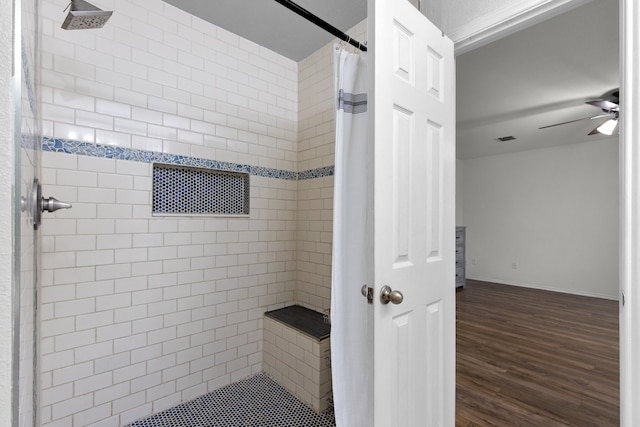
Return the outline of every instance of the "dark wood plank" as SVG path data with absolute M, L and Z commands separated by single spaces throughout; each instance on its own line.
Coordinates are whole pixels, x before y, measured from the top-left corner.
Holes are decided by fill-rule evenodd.
M 456 426 L 463 427 L 506 426 L 619 426 L 619 380 L 618 303 L 614 301 L 471 280 L 467 280 L 467 287 L 457 291 L 457 357 Z

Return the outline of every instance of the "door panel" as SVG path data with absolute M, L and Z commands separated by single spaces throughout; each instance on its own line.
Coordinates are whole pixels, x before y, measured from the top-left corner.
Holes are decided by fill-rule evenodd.
M 384 284 L 403 293 L 403 301 L 398 304 L 382 304 L 377 296 L 373 306 L 373 357 L 374 381 L 372 426 L 449 426 L 455 423 L 455 235 L 454 219 L 455 125 L 453 44 L 406 0 L 378 0 L 369 2 L 370 38 L 373 33 L 373 84 L 374 194 L 374 278 L 376 295 Z
M 393 168 L 395 174 L 393 178 L 394 186 L 393 215 L 394 227 L 392 235 L 395 255 L 394 268 L 401 268 L 405 265 L 410 265 L 410 244 L 411 200 L 410 161 L 413 142 L 414 116 L 412 112 L 394 105 L 393 114 L 393 157 L 394 161 Z

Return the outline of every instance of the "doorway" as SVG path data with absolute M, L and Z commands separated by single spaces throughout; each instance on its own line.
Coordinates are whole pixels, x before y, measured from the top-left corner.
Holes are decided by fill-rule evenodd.
M 480 97 L 475 101 L 482 102 L 486 102 L 488 111 L 486 114 L 475 121 L 466 117 L 466 123 L 467 129 L 463 129 L 463 132 L 459 132 L 459 135 L 465 131 L 471 129 L 479 130 L 475 135 L 480 135 L 478 144 L 470 150 L 467 150 L 468 159 L 474 156 L 482 157 L 478 150 L 484 148 L 488 152 L 483 156 L 494 156 L 503 155 L 502 162 L 504 168 L 498 171 L 493 168 L 493 172 L 497 175 L 510 171 L 513 172 L 522 172 L 522 165 L 512 161 L 520 156 L 520 161 L 526 154 L 513 154 L 523 147 L 517 147 L 518 141 L 518 135 L 516 135 L 516 141 L 510 146 L 496 140 L 500 137 L 512 135 L 509 133 L 501 133 L 506 129 L 520 129 L 516 126 L 509 127 L 505 122 L 513 122 L 512 125 L 520 119 L 519 114 L 526 115 L 531 124 L 542 119 L 541 125 L 533 126 L 531 132 L 543 132 L 537 127 L 547 124 L 564 121 L 564 119 L 554 121 L 552 111 L 556 113 L 559 111 L 561 116 L 566 115 L 575 118 L 584 116 L 571 116 L 577 111 L 584 111 L 584 101 L 590 95 L 582 96 L 583 100 L 580 95 L 574 96 L 570 96 L 570 90 L 567 86 L 574 82 L 554 86 L 554 82 L 550 86 L 557 89 L 555 95 L 559 94 L 558 91 L 564 91 L 565 99 L 556 98 L 554 101 L 553 96 L 547 99 L 546 108 L 537 107 L 531 104 L 515 110 L 511 108 L 511 112 L 496 112 L 500 107 L 494 108 L 495 104 L 500 104 L 500 99 L 501 93 L 496 93 L 495 99 Z M 481 257 L 468 252 L 468 271 L 471 270 L 471 274 L 480 279 L 502 279 L 502 283 L 511 283 L 525 286 L 535 284 L 531 274 L 525 275 L 527 267 L 523 267 L 521 262 L 517 257 L 523 257 L 529 259 L 533 256 L 541 255 L 542 254 L 520 253 L 514 253 L 513 248 L 510 254 L 499 253 L 498 248 L 490 248 L 497 252 L 490 255 L 496 255 L 491 259 L 481 259 Z M 602 149 L 608 152 L 608 167 L 610 174 L 607 186 L 609 195 L 613 191 L 614 198 L 607 200 L 606 205 L 609 210 L 609 218 L 613 218 L 613 223 L 609 222 L 607 229 L 608 240 L 607 247 L 612 247 L 615 254 L 616 255 L 607 261 L 607 270 L 609 277 L 618 278 L 618 266 L 619 262 L 617 254 L 618 250 L 618 227 L 617 223 L 618 215 L 618 208 L 622 205 L 618 199 L 616 189 L 619 188 L 618 175 L 619 177 L 618 164 L 617 139 L 615 136 L 607 138 L 601 136 L 601 145 L 589 140 L 590 147 L 597 150 Z M 596 124 L 595 122 L 587 119 L 584 123 L 576 123 L 573 127 L 567 124 L 567 128 L 559 127 L 553 131 L 559 131 L 552 136 L 545 135 L 544 141 L 542 141 L 542 146 L 527 148 L 525 149 L 532 149 L 541 148 L 550 150 L 550 156 L 564 153 L 567 154 L 571 149 L 570 145 L 574 144 L 578 147 L 579 140 L 572 139 L 571 132 L 576 132 L 582 140 L 586 140 L 586 134 L 590 129 L 586 132 L 582 132 L 582 127 L 591 125 L 592 129 Z M 605 289 L 588 288 L 586 289 L 556 287 L 547 285 L 547 288 L 557 291 L 602 297 L 617 300 L 619 293 L 617 280 L 609 280 L 609 286 Z M 611 89 L 619 87 L 619 80 L 617 76 L 619 49 L 615 48 L 613 52 L 616 56 L 611 61 L 610 73 L 605 77 L 598 77 L 604 86 L 601 92 L 596 89 L 596 95 L 603 94 Z M 612 3 L 615 8 L 617 2 L 593 2 L 587 5 L 573 10 L 568 13 L 581 14 L 583 9 L 589 8 L 596 9 L 600 7 L 606 8 L 611 6 Z M 496 186 L 505 185 L 495 191 L 508 191 L 512 185 L 523 184 L 522 182 L 513 182 L 513 176 L 503 175 L 503 179 L 504 183 L 497 180 L 493 182 Z M 519 88 L 510 86 L 508 81 L 503 80 L 505 90 L 510 89 L 519 96 L 523 96 Z M 513 225 L 519 222 L 521 226 L 523 222 L 514 211 L 507 212 L 507 220 L 510 215 L 516 218 Z M 556 268 L 543 263 L 541 269 L 540 264 L 531 267 L 531 270 L 535 269 L 542 270 L 546 268 L 551 270 Z M 509 46 L 508 37 L 497 41 L 501 44 L 500 49 L 505 52 L 505 46 Z M 540 24 L 548 27 L 550 22 L 556 20 L 562 20 L 563 16 L 556 16 Z M 461 59 L 464 55 L 458 57 L 458 77 L 464 74 L 461 63 Z M 616 9 L 610 16 L 613 21 L 613 25 L 618 24 L 618 13 Z M 485 163 L 484 169 L 491 169 L 490 164 L 497 165 L 501 162 L 493 163 L 486 161 L 479 161 L 475 163 Z M 469 206 L 464 206 L 465 200 L 463 197 L 462 204 L 465 211 L 469 210 L 473 211 L 477 205 Z M 545 283 L 554 283 L 549 277 L 542 277 L 538 276 L 537 279 L 541 281 L 548 281 Z M 538 214 L 534 216 L 534 221 L 528 221 L 527 224 L 537 221 L 542 222 L 543 218 Z M 552 46 L 548 46 L 549 49 L 557 49 L 561 43 L 557 40 Z M 524 145 L 529 142 L 530 136 L 525 132 L 525 136 L 519 140 L 524 140 Z M 465 172 L 465 161 L 458 163 L 463 175 Z M 529 192 L 527 196 L 531 197 L 531 192 L 533 187 L 520 189 Z M 559 142 L 562 148 L 557 149 L 550 146 Z M 547 255 L 553 257 L 557 257 L 557 254 L 547 250 Z M 500 222 L 503 228 L 505 225 L 505 221 L 494 218 L 495 222 Z M 543 62 L 546 58 L 537 57 L 537 60 L 543 63 L 542 65 L 548 64 Z M 502 257 L 503 265 L 497 265 L 497 260 Z M 472 252 L 480 252 L 479 247 L 472 248 Z M 495 133 L 493 138 L 487 138 L 491 131 Z M 534 233 L 540 233 L 540 229 L 532 228 Z M 528 28 L 521 31 L 530 33 L 532 29 Z M 474 199 L 473 203 L 479 203 L 483 201 Z M 529 86 L 536 83 L 528 80 Z M 492 199 L 484 202 L 489 203 L 496 201 Z M 507 246 L 504 241 L 501 241 L 502 246 Z M 478 221 L 476 229 L 481 228 Z M 478 69 L 476 67 L 473 72 L 478 73 Z M 590 68 L 597 74 L 597 70 L 593 70 L 594 66 Z M 579 77 L 574 75 L 573 79 L 579 79 Z M 577 105 L 575 111 L 572 103 Z M 566 280 L 555 283 L 566 283 Z M 547 35 L 551 35 L 547 27 Z M 486 47 L 480 47 L 477 51 L 481 50 Z M 600 112 L 594 109 L 594 114 Z M 474 240 L 472 235 L 468 240 Z M 604 19 L 601 15 L 597 19 Z M 478 173 L 478 170 L 474 170 L 473 173 Z M 594 85 L 588 85 L 584 87 L 591 87 Z M 470 225 L 463 222 L 464 223 L 459 225 Z M 573 271 L 570 267 L 567 271 Z M 476 152 L 470 154 L 474 149 Z M 542 97 L 545 94 L 538 94 Z M 567 30 L 567 35 L 571 32 Z M 521 65 L 526 67 L 526 63 Z M 470 181 L 475 181 L 471 177 Z M 588 270 L 588 268 L 583 268 L 583 270 Z M 493 271 L 493 276 L 489 273 Z M 484 238 L 490 236 L 481 236 Z M 573 282 L 572 286 L 577 284 Z M 546 123 L 543 121 L 550 120 Z M 485 227 L 484 231 L 488 232 Z M 482 256 L 486 255 L 485 251 Z M 585 116 L 589 116 L 589 112 Z M 596 166 L 598 161 L 596 158 Z M 459 215 L 459 218 L 464 216 Z M 547 143 L 551 145 L 546 146 Z M 494 234 L 493 238 L 496 239 Z

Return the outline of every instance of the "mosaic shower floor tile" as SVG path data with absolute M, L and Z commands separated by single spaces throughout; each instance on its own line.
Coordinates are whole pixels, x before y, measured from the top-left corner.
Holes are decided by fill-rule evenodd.
M 318 414 L 305 405 L 264 373 L 260 374 L 230 385 L 147 418 L 130 423 L 128 427 L 335 427 L 335 423 L 332 408 Z

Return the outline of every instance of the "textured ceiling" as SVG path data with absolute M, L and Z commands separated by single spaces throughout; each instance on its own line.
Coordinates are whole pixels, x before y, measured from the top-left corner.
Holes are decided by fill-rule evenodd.
M 543 130 L 537 130 L 542 126 L 599 114 L 600 110 L 583 103 L 619 86 L 618 0 L 595 0 L 582 6 L 457 57 L 457 154 L 463 159 L 586 141 L 605 137 L 600 135 L 587 137 L 588 133 L 600 123 L 596 120 L 587 120 Z M 290 58 L 299 61 L 329 42 L 333 37 L 272 0 L 164 0 L 164 1 Z M 300 5 L 344 32 L 366 17 L 366 0 L 295 0 Z M 495 138 L 514 135 L 516 140 L 509 143 L 499 143 Z M 617 137 L 615 133 L 610 139 L 613 143 Z
M 586 135 L 606 119 L 583 121 L 538 131 L 538 127 L 600 114 L 602 111 L 583 102 L 596 98 L 619 86 L 618 0 L 597 0 L 487 45 L 457 57 L 457 154 L 462 159 L 586 141 L 601 138 L 611 139 L 613 144 L 617 139 L 617 132 L 611 137 Z M 516 141 L 501 144 L 494 139 L 508 135 L 516 136 Z

